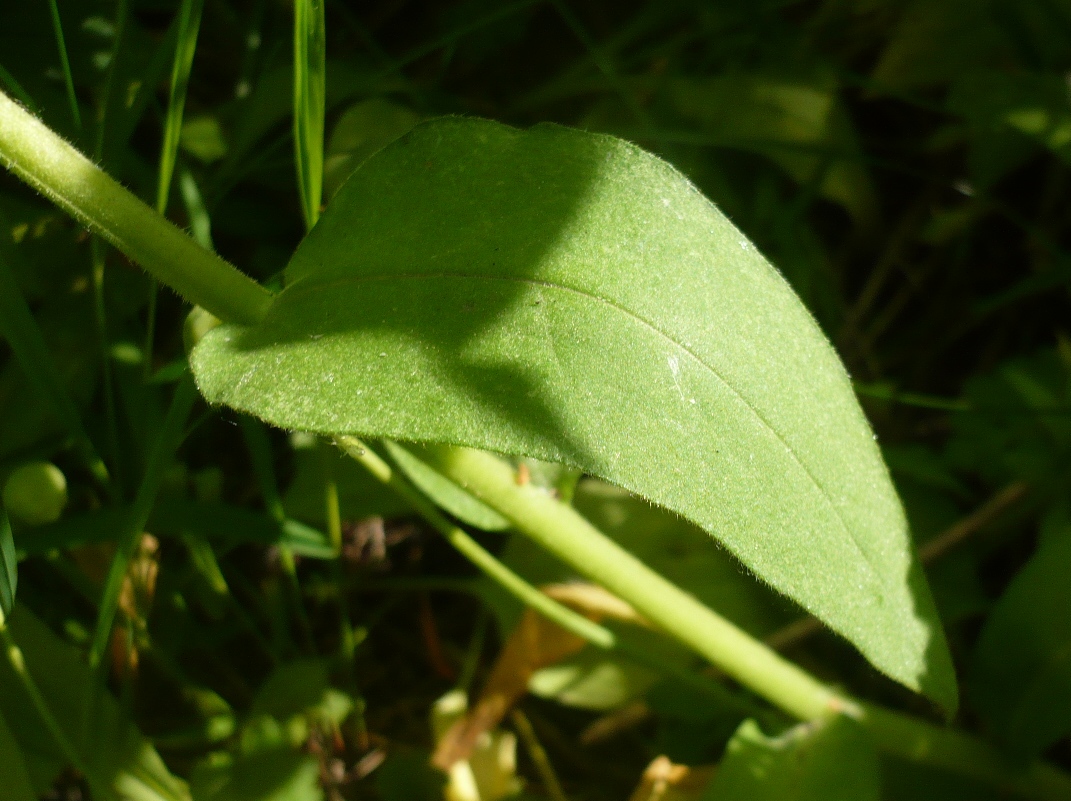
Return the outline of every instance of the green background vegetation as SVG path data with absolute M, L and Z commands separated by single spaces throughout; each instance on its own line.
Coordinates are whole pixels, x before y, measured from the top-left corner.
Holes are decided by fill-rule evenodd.
M 905 507 L 955 663 L 962 701 L 954 723 L 998 746 L 1010 771 L 1036 757 L 1071 770 L 1071 443 L 1068 322 L 1071 5 L 1063 0 L 828 0 L 824 2 L 327 2 L 324 199 L 366 158 L 425 120 L 452 113 L 527 127 L 546 120 L 627 139 L 667 160 L 708 196 L 784 275 L 844 360 Z M 98 777 L 123 798 L 184 798 L 206 799 L 439 798 L 428 709 L 455 684 L 478 691 L 521 609 L 457 555 L 399 499 L 311 435 L 274 430 L 236 412 L 196 401 L 184 374 L 183 303 L 7 174 L 0 177 L 0 479 L 30 462 L 53 461 L 66 477 L 64 505 L 54 475 L 21 476 L 5 494 L 18 554 L 18 602 L 9 626 L 69 742 L 61 748 L 6 662 L 0 669 L 0 753 L 0 786 L 72 800 Z M 317 163 L 294 164 L 293 4 L 208 0 L 198 33 L 172 2 L 62 0 L 0 7 L 0 85 L 123 183 L 260 282 L 278 290 L 288 259 L 319 212 L 308 190 Z M 624 623 L 613 630 L 662 668 L 589 648 L 535 674 L 522 707 L 569 799 L 626 799 L 654 756 L 693 766 L 724 761 L 707 798 L 1003 798 L 1001 786 L 872 752 L 844 720 L 808 735 L 749 696 L 761 728 L 678 674 L 700 669 L 677 645 Z M 576 486 L 575 506 L 626 547 L 756 637 L 768 638 L 823 682 L 938 723 L 940 711 L 871 668 L 847 642 L 816 628 L 690 524 L 591 478 Z M 461 494 L 452 503 L 391 452 L 412 480 L 478 533 L 477 539 L 534 584 L 570 579 L 571 572 L 517 535 L 497 533 L 508 522 Z M 116 632 L 94 630 L 103 584 L 132 507 L 159 542 L 130 540 Z M 520 767 L 529 797 L 555 797 L 545 764 L 522 747 Z M 577 476 L 532 462 L 532 480 L 569 495 Z M 176 49 L 192 64 L 182 124 L 175 112 Z M 440 233 L 413 196 L 414 241 L 433 248 Z M 747 785 L 759 764 L 770 778 L 760 789 Z M 145 475 L 159 479 L 158 498 L 144 497 Z M 0 563 L 10 577 L 16 556 L 0 546 Z M 758 365 L 752 381 L 777 400 Z M 342 534 L 342 560 L 332 560 L 334 531 Z M 333 225 L 360 231 L 360 213 Z M 664 317 L 682 316 L 667 290 Z M 238 381 L 224 374 L 219 397 Z

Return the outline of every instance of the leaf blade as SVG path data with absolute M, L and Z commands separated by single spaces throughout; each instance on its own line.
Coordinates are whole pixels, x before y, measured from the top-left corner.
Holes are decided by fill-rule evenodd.
M 198 383 L 208 399 L 241 408 L 283 427 L 465 445 L 575 465 L 678 512 L 714 535 L 755 572 L 850 639 L 880 670 L 954 708 L 956 693 L 951 665 L 927 588 L 912 553 L 904 515 L 843 369 L 814 322 L 780 276 L 718 211 L 669 165 L 619 140 L 547 125 L 523 132 L 485 121 L 448 119 L 422 125 L 366 162 L 341 190 L 287 268 L 287 286 L 263 324 L 255 328 L 224 326 L 212 332 L 191 356 Z
M 727 747 L 726 754 L 713 781 L 703 796 L 703 801 L 741 801 L 758 798 L 774 801 L 817 801 L 833 798 L 849 801 L 877 801 L 881 795 L 879 768 L 876 752 L 861 728 L 848 718 L 834 717 L 817 723 L 801 724 L 778 737 L 767 738 L 752 719 L 741 725 Z
M 987 620 L 976 647 L 973 669 L 969 678 L 976 707 L 1005 745 L 1017 753 L 1033 757 L 1071 730 L 1071 592 L 1066 581 L 1067 564 L 1071 564 L 1071 532 L 1065 530 L 1045 543 L 1012 581 Z

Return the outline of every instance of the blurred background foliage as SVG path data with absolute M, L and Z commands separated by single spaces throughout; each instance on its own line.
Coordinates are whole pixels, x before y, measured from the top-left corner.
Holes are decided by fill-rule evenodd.
M 1071 269 L 1071 1 L 1065 0 L 461 0 L 327 0 L 327 197 L 369 155 L 426 118 L 447 114 L 486 116 L 522 127 L 547 120 L 628 138 L 675 164 L 759 246 L 804 300 L 845 360 L 905 502 L 951 641 L 967 697 L 958 722 L 1021 756 L 1042 754 L 1071 769 L 1071 556 L 1071 348 L 1068 295 Z M 167 474 L 130 573 L 110 660 L 113 693 L 96 746 L 104 770 L 183 796 L 182 775 L 197 799 L 438 798 L 442 782 L 425 766 L 434 740 L 427 712 L 452 686 L 479 688 L 520 612 L 355 466 L 309 436 L 268 431 L 227 411 L 199 408 Z M 15 520 L 21 578 L 13 627 L 65 720 L 77 719 L 82 660 L 115 532 L 141 477 L 184 361 L 181 302 L 164 292 L 148 336 L 149 280 L 119 255 L 98 249 L 75 224 L 6 175 L 0 175 L 0 327 L 10 345 L 0 345 L 0 480 L 29 462 L 54 461 L 67 477 L 61 518 Z M 169 215 L 251 275 L 273 284 L 303 233 L 291 140 L 293 6 L 282 0 L 208 0 L 194 60 Z M 48 3 L 0 5 L 0 83 L 145 199 L 154 198 L 179 5 L 169 0 L 63 0 L 58 6 L 79 114 L 73 113 Z M 660 755 L 690 766 L 717 762 L 741 717 L 648 668 L 583 649 L 551 665 L 533 665 L 520 740 L 541 742 L 570 799 L 628 798 L 648 762 Z M 853 651 L 827 634 L 783 629 L 798 616 L 691 527 L 605 485 L 582 479 L 575 504 L 611 534 L 755 635 L 768 636 L 821 678 L 923 715 L 932 711 L 873 672 Z M 0 683 L 0 707 L 25 755 L 35 793 L 77 798 L 84 778 L 57 771 L 62 762 L 7 679 Z M 996 793 L 939 771 L 885 760 L 883 799 L 996 798 Z M 480 539 L 535 583 L 567 581 L 567 570 L 501 531 Z M 19 359 L 13 298 L 21 291 L 47 349 L 43 359 Z M 341 567 L 331 561 L 325 486 L 337 486 L 345 537 Z M 531 797 L 555 795 L 535 750 L 522 748 L 519 769 Z M 674 664 L 696 665 L 650 632 L 621 621 L 621 629 Z M 84 458 L 81 429 L 112 471 L 108 492 Z M 532 478 L 564 492 L 561 474 L 533 463 Z M 770 748 L 761 732 L 740 730 L 738 748 Z M 493 522 L 448 506 L 460 519 L 491 531 Z M 287 579 L 289 559 L 297 559 L 300 591 Z M 512 793 L 519 785 L 508 782 L 484 797 Z

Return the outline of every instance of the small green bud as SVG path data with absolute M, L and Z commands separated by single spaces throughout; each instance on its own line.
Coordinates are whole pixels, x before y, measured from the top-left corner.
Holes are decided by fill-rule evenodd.
M 3 488 L 2 497 L 5 508 L 12 516 L 29 525 L 43 525 L 58 520 L 67 502 L 67 483 L 64 474 L 52 463 L 40 461 L 23 464 L 10 474 Z
M 186 352 L 188 355 L 204 335 L 214 328 L 221 324 L 221 320 L 200 306 L 195 306 L 187 316 L 183 329 L 183 341 Z

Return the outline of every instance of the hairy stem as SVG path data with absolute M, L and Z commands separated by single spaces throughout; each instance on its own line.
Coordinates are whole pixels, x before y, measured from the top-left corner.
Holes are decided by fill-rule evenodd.
M 165 284 L 222 319 L 251 325 L 262 319 L 271 303 L 272 294 L 227 262 L 199 246 L 180 229 L 156 213 L 6 94 L 0 93 L 0 160 L 8 169 L 109 242 Z
M 511 467 L 490 453 L 435 445 L 417 452 L 431 465 L 495 509 L 529 537 L 598 584 L 630 603 L 640 614 L 706 658 L 718 668 L 795 717 L 810 720 L 833 712 L 858 710 L 854 703 L 841 697 L 801 669 L 781 657 L 638 560 L 591 525 L 582 515 L 531 484 L 519 485 Z
M 865 726 L 881 750 L 910 760 L 933 765 L 993 784 L 1005 790 L 1032 798 L 1052 800 L 1071 798 L 1071 777 L 1039 761 L 1028 766 L 1011 764 L 996 748 L 967 734 L 857 700 L 829 688 L 746 633 L 646 566 L 595 528 L 575 510 L 529 484 L 519 486 L 512 467 L 489 453 L 448 446 L 430 446 L 416 452 L 427 462 L 515 524 L 517 528 L 577 570 L 629 602 L 649 620 L 703 656 L 728 675 L 794 716 L 808 721 L 837 711 L 852 716 Z
M 768 719 L 762 707 L 730 691 L 713 679 L 698 674 L 621 640 L 612 630 L 589 619 L 562 604 L 525 580 L 485 549 L 462 529 L 451 521 L 426 497 L 373 451 L 354 437 L 343 436 L 335 440 L 340 448 L 364 467 L 377 479 L 399 494 L 460 553 L 489 578 L 505 589 L 518 600 L 566 630 L 602 650 L 616 650 L 629 659 L 662 674 L 671 676 L 726 707 L 742 714 Z

